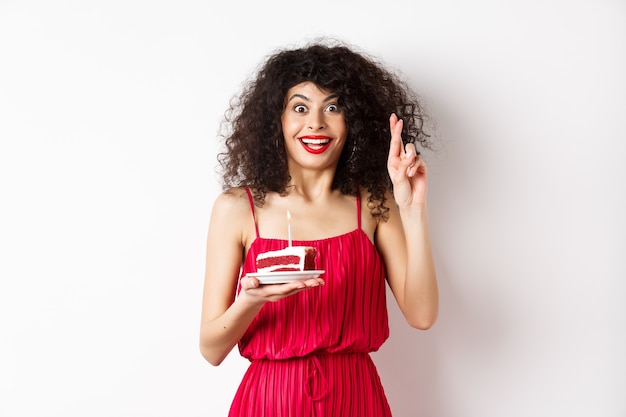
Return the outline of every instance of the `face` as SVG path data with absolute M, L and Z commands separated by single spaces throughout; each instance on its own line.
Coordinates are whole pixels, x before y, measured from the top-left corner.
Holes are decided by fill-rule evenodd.
M 289 162 L 312 168 L 323 168 L 336 165 L 346 140 L 347 134 L 347 128 L 343 111 L 338 104 L 338 96 L 332 92 L 321 90 L 313 82 L 304 82 L 289 89 L 286 96 L 286 105 L 281 118 L 284 139 Z

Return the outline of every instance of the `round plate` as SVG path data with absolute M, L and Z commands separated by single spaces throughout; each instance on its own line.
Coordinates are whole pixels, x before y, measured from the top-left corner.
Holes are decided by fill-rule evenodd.
M 257 278 L 261 284 L 273 284 L 286 283 L 296 281 L 302 281 L 319 277 L 321 274 L 325 273 L 325 270 L 308 270 L 304 271 L 284 271 L 264 273 L 248 273 L 247 276 L 251 276 Z

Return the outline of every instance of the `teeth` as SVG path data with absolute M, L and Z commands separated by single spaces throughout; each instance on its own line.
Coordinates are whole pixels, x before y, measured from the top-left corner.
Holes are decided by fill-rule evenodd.
M 302 142 L 306 144 L 321 145 L 327 144 L 329 141 L 329 139 L 316 139 L 304 138 L 303 137 Z

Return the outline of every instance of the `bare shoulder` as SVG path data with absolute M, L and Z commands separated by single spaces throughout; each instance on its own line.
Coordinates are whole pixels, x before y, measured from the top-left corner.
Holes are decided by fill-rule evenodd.
M 247 193 L 245 188 L 236 187 L 228 189 L 219 194 L 214 201 L 211 216 L 212 221 L 231 222 L 227 224 L 231 227 L 243 224 L 253 220 L 253 216 L 250 205 Z
M 234 235 L 245 246 L 250 239 L 250 233 L 254 234 L 254 224 L 248 197 L 245 189 L 241 188 L 231 188 L 219 194 L 214 202 L 211 217 L 211 229 L 224 238 L 228 235 Z
M 243 210 L 250 210 L 246 191 L 242 188 L 231 188 L 221 193 L 216 199 L 214 203 L 213 210 L 217 210 L 219 213 L 224 212 L 224 214 L 234 214 Z
M 248 198 L 245 189 L 239 188 L 231 188 L 219 194 L 214 202 L 211 216 L 212 222 L 215 224 L 219 222 L 230 227 L 238 225 L 248 217 L 252 217 Z

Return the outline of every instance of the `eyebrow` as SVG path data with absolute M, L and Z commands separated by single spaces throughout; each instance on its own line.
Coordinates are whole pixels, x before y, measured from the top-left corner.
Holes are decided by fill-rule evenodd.
M 298 98 L 302 99 L 306 101 L 310 101 L 310 99 L 306 96 L 302 94 L 296 93 L 290 97 L 287 101 L 288 102 L 292 101 L 294 98 Z M 332 100 L 338 98 L 338 94 L 331 94 L 324 99 L 323 102 L 327 102 Z

